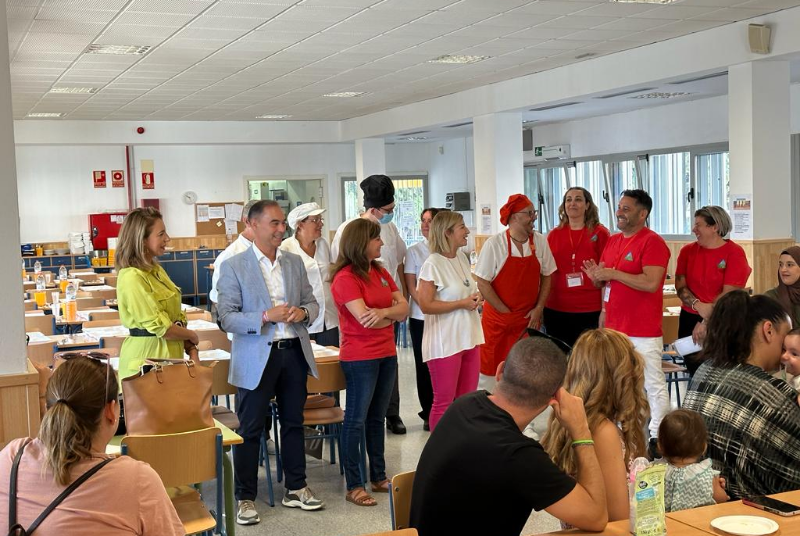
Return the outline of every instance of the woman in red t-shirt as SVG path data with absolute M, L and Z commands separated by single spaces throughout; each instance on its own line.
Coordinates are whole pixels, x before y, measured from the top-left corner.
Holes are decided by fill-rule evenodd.
M 678 257 L 676 271 L 676 291 L 682 302 L 678 334 L 679 338 L 691 336 L 698 344 L 705 338 L 705 322 L 711 316 L 716 300 L 727 292 L 745 287 L 751 270 L 742 247 L 732 241 L 723 239 L 732 229 L 731 219 L 725 210 L 718 206 L 704 206 L 695 212 L 695 222 L 692 230 L 697 238 L 696 242 L 688 244 L 681 249 Z M 700 365 L 696 358 L 696 353 L 684 357 L 687 368 L 692 375 Z
M 369 474 L 372 492 L 388 493 L 390 484 L 385 471 L 384 446 L 384 420 L 397 373 L 397 362 L 393 322 L 404 321 L 408 313 L 408 304 L 389 273 L 377 262 L 383 242 L 380 237 L 381 226 L 371 220 L 358 218 L 344 228 L 340 245 L 339 256 L 331 270 L 332 276 L 331 291 L 338 311 L 341 339 L 340 362 L 346 381 L 346 408 L 341 444 L 347 487 L 346 500 L 360 506 L 374 506 L 376 501 L 365 489 L 359 473 L 361 435 L 366 437 L 366 449 L 369 459 Z
M 581 270 L 584 261 L 591 260 L 598 263 L 611 233 L 599 221 L 598 211 L 590 193 L 582 187 L 573 187 L 566 192 L 559 210 L 560 222 L 558 227 L 550 231 L 547 237 L 549 245 L 556 262 L 557 270 L 551 276 L 552 286 L 544 311 L 544 323 L 548 334 L 572 346 L 583 331 L 597 328 L 601 307 L 601 292 Z

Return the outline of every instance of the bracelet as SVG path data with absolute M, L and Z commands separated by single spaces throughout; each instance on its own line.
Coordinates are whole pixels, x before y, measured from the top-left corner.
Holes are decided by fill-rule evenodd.
M 690 307 L 695 311 L 697 311 L 695 307 L 695 305 L 699 300 L 700 299 L 696 298 L 691 302 Z
M 573 448 L 581 446 L 593 446 L 595 442 L 591 439 L 583 439 L 581 440 L 576 440 L 572 441 L 571 445 Z
M 262 315 L 262 325 L 267 323 L 270 321 L 268 315 L 268 311 L 264 311 Z

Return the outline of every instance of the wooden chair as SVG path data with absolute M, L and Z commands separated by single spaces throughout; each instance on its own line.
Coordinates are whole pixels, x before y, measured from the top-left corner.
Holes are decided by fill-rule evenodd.
M 53 335 L 55 330 L 53 315 L 27 316 L 26 314 L 25 319 L 25 332 L 40 332 L 45 335 Z
M 127 436 L 122 439 L 122 454 L 147 463 L 158 473 L 172 500 L 187 535 L 222 533 L 222 510 L 223 487 L 222 462 L 222 434 L 216 427 L 201 430 L 176 434 L 143 436 Z M 216 480 L 216 511 L 208 511 L 200 495 L 191 485 L 208 480 Z
M 111 320 L 119 320 L 120 316 L 118 311 L 110 309 L 107 311 L 99 311 L 90 313 L 89 317 L 90 321 Z
M 108 319 L 104 320 L 88 321 L 83 323 L 83 328 L 105 327 L 120 326 L 121 322 L 119 318 L 115 319 Z
M 687 368 L 671 361 L 665 360 L 662 359 L 662 370 L 665 375 L 668 388 L 668 395 L 671 399 L 671 392 L 672 384 L 675 384 L 677 405 L 680 409 L 681 405 L 680 383 L 685 382 L 688 386 L 690 379 Z
M 211 329 L 209 330 L 198 330 L 197 333 L 200 341 L 209 341 L 211 344 L 211 348 L 224 350 L 230 352 L 231 350 L 231 341 L 227 338 L 227 334 L 221 330 L 215 330 Z
M 82 311 L 80 310 L 92 309 L 105 306 L 105 299 L 101 298 L 89 297 L 79 297 L 76 299 L 77 305 L 77 310 Z
M 104 285 L 105 284 L 109 286 L 116 287 L 117 285 L 117 276 L 115 275 L 107 275 L 103 277 L 104 281 Z
M 409 525 L 410 508 L 412 491 L 415 474 L 415 470 L 395 475 L 391 480 L 391 485 L 389 497 L 392 527 L 393 530 L 407 529 Z
M 208 311 L 200 311 L 196 312 L 187 313 L 187 320 L 204 320 L 209 322 L 213 322 L 211 313 Z
M 83 290 L 91 295 L 91 297 L 96 298 L 101 298 L 104 300 L 117 298 L 117 293 L 116 288 L 112 289 L 104 290 L 92 290 L 91 287 L 87 287 Z
M 89 273 L 81 272 L 82 273 L 72 274 L 70 277 L 74 279 L 79 279 L 86 282 L 91 281 L 95 281 L 99 279 L 100 275 L 93 272 Z
M 76 268 L 74 269 L 69 269 L 68 273 L 70 277 L 75 278 L 75 274 L 88 273 L 95 274 L 95 278 L 97 275 L 92 268 Z
M 36 310 L 37 306 L 35 300 L 24 300 L 24 310 L 27 311 Z
M 119 356 L 119 354 L 122 344 L 126 338 L 122 336 L 118 337 L 111 336 L 113 337 L 101 337 L 99 341 L 99 348 L 103 349 L 113 356 Z
M 44 343 L 36 343 L 27 345 L 27 357 L 34 365 L 47 366 L 51 366 L 53 363 L 53 356 L 56 351 L 56 345 Z

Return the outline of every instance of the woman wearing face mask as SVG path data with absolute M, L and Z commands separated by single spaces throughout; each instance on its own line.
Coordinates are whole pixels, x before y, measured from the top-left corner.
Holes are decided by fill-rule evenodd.
M 424 326 L 424 315 L 419 307 L 416 289 L 420 268 L 430 255 L 429 242 L 429 234 L 431 223 L 440 209 L 436 208 L 425 208 L 421 215 L 421 231 L 424 239 L 410 247 L 407 252 L 404 265 L 405 272 L 404 276 L 410 297 L 409 331 L 411 336 L 413 352 L 415 361 L 417 392 L 421 408 L 418 414 L 423 421 L 423 430 L 430 431 L 429 418 L 433 397 L 430 375 L 427 365 L 423 362 L 422 351 L 422 345 Z
M 552 274 L 552 288 L 544 312 L 544 323 L 548 334 L 572 346 L 583 331 L 597 328 L 601 309 L 601 290 L 581 271 L 584 261 L 599 262 L 610 233 L 599 221 L 598 211 L 590 193 L 582 187 L 573 187 L 566 192 L 559 210 L 560 224 L 548 234 L 547 239 L 558 269 Z
M 791 319 L 793 328 L 800 328 L 800 247 L 793 246 L 781 252 L 778 264 L 778 286 L 765 292 L 765 295 L 777 300 L 782 306 Z

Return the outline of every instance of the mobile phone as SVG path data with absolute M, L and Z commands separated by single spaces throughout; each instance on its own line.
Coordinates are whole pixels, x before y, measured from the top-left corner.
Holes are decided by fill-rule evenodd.
M 792 516 L 800 514 L 800 506 L 792 504 L 772 498 L 764 496 L 752 496 L 754 497 L 742 498 L 743 504 L 750 506 L 772 513 L 783 516 Z

